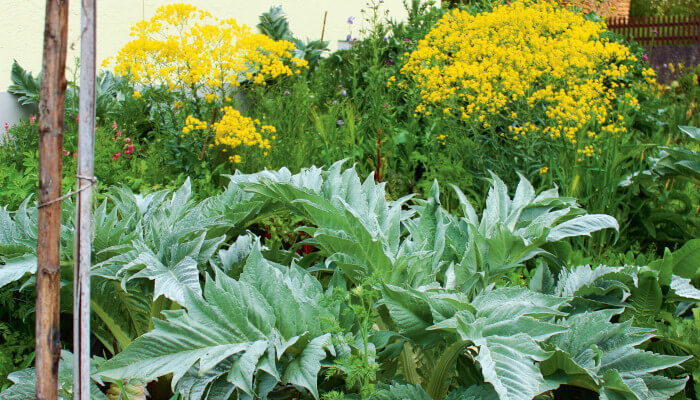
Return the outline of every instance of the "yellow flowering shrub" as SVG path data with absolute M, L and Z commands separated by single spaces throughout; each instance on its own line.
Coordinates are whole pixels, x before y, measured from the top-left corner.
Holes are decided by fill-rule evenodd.
M 601 135 L 617 134 L 627 131 L 631 123 L 628 117 L 639 105 L 636 97 L 630 94 L 629 85 L 642 86 L 654 81 L 653 69 L 641 70 L 640 64 L 627 46 L 607 39 L 603 34 L 606 30 L 605 23 L 588 20 L 581 15 L 548 2 L 516 1 L 510 4 L 498 6 L 491 12 L 474 15 L 462 10 L 455 10 L 447 14 L 418 45 L 408 58 L 402 69 L 403 81 L 397 82 L 393 76 L 388 83 L 406 88 L 415 87 L 419 99 L 414 116 L 431 116 L 455 119 L 475 132 L 490 131 L 515 140 L 540 138 L 560 139 L 577 150 L 580 159 L 596 155 L 595 143 Z M 632 79 L 632 75 L 642 73 L 647 82 Z
M 176 150 L 179 161 L 189 170 L 198 164 L 202 166 L 211 151 L 217 151 L 211 156 L 220 161 L 242 162 L 243 147 L 255 147 L 265 157 L 270 146 L 266 136 L 276 129 L 244 116 L 233 108 L 241 101 L 245 102 L 246 93 L 236 95 L 244 81 L 246 89 L 269 90 L 268 86 L 285 83 L 282 78 L 297 76 L 307 68 L 307 61 L 294 56 L 295 45 L 289 41 L 273 39 L 265 35 L 252 32 L 248 26 L 240 25 L 233 19 L 218 19 L 207 12 L 189 4 L 170 4 L 159 7 L 151 19 L 137 23 L 131 30 L 132 40 L 125 45 L 113 59 L 108 59 L 105 66 L 113 65 L 115 74 L 129 78 L 133 91 L 132 98 L 148 104 L 157 126 L 155 130 L 169 141 L 168 147 Z
M 264 35 L 253 33 L 249 27 L 239 24 L 233 19 L 218 20 L 209 13 L 187 4 L 171 4 L 159 7 L 151 20 L 138 22 L 131 30 L 132 39 L 119 51 L 115 58 L 106 60 L 106 66 L 113 63 L 116 75 L 128 76 L 134 84 L 145 86 L 176 89 L 194 96 L 204 95 L 207 101 L 212 101 L 218 96 L 224 98 L 245 79 L 264 85 L 268 79 L 294 75 L 307 66 L 307 62 L 292 55 L 295 46 L 289 41 L 276 41 Z
M 234 150 L 240 146 L 258 147 L 264 151 L 263 155 L 267 156 L 267 152 L 270 148 L 269 140 L 263 137 L 263 133 L 272 133 L 276 132 L 275 127 L 267 125 L 261 125 L 260 121 L 243 116 L 240 112 L 232 107 L 228 106 L 222 109 L 223 115 L 221 119 L 212 125 L 214 135 L 214 143 L 218 146 L 224 146 L 227 153 L 229 148 Z M 190 123 L 182 130 L 192 128 L 197 129 L 201 127 L 206 130 L 206 124 L 190 116 L 187 118 Z M 242 157 L 238 154 L 232 154 L 228 157 L 231 162 L 240 163 Z

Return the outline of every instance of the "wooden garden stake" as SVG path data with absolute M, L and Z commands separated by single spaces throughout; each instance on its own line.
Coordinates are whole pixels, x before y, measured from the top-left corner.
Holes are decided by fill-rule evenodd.
M 328 11 L 325 11 L 324 15 L 323 26 L 322 25 L 321 41 L 325 40 L 324 39 L 325 31 L 327 17 Z
M 58 366 L 60 355 L 59 317 L 60 261 L 61 188 L 63 127 L 64 117 L 64 98 L 66 86 L 65 69 L 67 46 L 68 12 L 68 0 L 46 0 L 46 6 L 41 90 L 39 109 L 39 158 L 38 231 L 36 289 L 36 399 L 41 400 L 56 400 L 58 385 Z
M 96 9 L 95 0 L 81 0 L 81 53 L 80 76 L 79 117 L 79 134 L 78 145 L 76 218 L 74 264 L 74 298 L 73 321 L 74 377 L 73 388 L 74 400 L 90 400 L 90 279 L 92 228 L 92 187 L 96 180 L 93 176 L 94 156 L 96 61 Z

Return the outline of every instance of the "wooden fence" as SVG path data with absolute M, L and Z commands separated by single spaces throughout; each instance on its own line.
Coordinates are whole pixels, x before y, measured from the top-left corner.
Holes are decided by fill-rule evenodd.
M 691 15 L 689 16 L 666 16 L 644 17 L 619 17 L 609 18 L 607 22 L 609 30 L 623 35 L 630 39 L 634 39 L 638 43 L 645 46 L 668 45 L 700 45 L 700 15 Z

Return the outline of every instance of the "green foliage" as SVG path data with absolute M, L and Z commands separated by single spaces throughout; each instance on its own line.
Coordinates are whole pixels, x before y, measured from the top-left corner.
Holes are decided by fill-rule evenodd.
M 23 69 L 15 59 L 12 66 L 11 77 L 12 84 L 8 88 L 8 92 L 18 97 L 17 101 L 22 105 L 29 105 L 38 104 L 40 99 L 41 81 L 41 74 L 34 78 L 31 73 Z M 117 90 L 120 80 L 109 72 L 101 72 L 96 78 L 96 87 L 95 108 L 97 120 L 104 120 L 107 116 L 115 112 Z M 67 116 L 74 119 L 77 114 L 77 101 L 79 89 L 75 78 L 79 66 L 77 60 L 76 62 L 73 81 L 68 82 L 68 88 L 66 92 L 65 104 Z
M 32 321 L 28 316 L 32 311 L 35 300 L 29 291 L 21 292 L 17 284 L 0 290 L 0 340 L 3 350 L 0 354 L 0 391 L 6 389 L 10 383 L 7 379 L 8 374 L 18 369 L 24 369 L 30 367 L 34 358 L 34 335 Z
M 700 11 L 700 6 L 694 0 L 632 0 L 630 6 L 630 16 L 678 16 L 697 15 Z
M 12 66 L 11 75 L 12 84 L 8 88 L 8 92 L 18 97 L 18 102 L 23 105 L 38 104 L 41 84 L 41 76 L 33 77 L 31 73 L 23 69 L 15 59 Z
M 259 17 L 260 22 L 257 26 L 259 31 L 274 40 L 288 40 L 293 37 L 287 20 L 283 10 L 282 11 L 282 6 L 272 6 L 268 12 L 262 13 Z
M 259 253 L 252 253 L 249 257 L 240 279 L 235 281 L 221 273 L 206 283 L 203 296 L 198 292 L 185 290 L 183 305 L 186 311 L 168 312 L 166 321 L 155 321 L 155 329 L 135 341 L 130 347 L 102 366 L 101 375 L 117 379 L 138 377 L 148 381 L 168 373 L 173 373 L 173 384 L 180 393 L 189 398 L 194 389 L 201 393 L 202 387 L 227 385 L 244 395 L 266 396 L 277 382 L 292 383 L 307 389 L 318 399 L 316 379 L 329 342 L 329 336 L 322 333 L 320 322 L 331 315 L 318 304 L 323 292 L 320 284 L 298 266 L 285 267 L 264 261 Z
M 639 232 L 641 230 L 649 237 L 666 245 L 681 245 L 689 239 L 698 237 L 700 222 L 696 212 L 700 204 L 697 188 L 700 183 L 700 154 L 696 149 L 700 139 L 699 128 L 685 126 L 678 127 L 683 134 L 680 139 L 687 144 L 676 146 L 659 146 L 654 153 L 645 159 L 649 169 L 635 172 L 619 184 L 638 194 L 631 202 L 631 208 L 638 210 L 631 221 L 631 233 L 641 236 Z
M 554 336 L 549 342 L 553 345 L 554 355 L 542 363 L 542 370 L 547 376 L 559 371 L 565 372 L 564 382 L 598 391 L 602 399 L 625 398 L 668 398 L 682 389 L 686 379 L 674 380 L 650 373 L 677 365 L 688 358 L 656 354 L 633 347 L 651 339 L 653 330 L 632 327 L 631 322 L 616 324 L 608 322 L 617 311 L 598 311 L 583 313 L 571 316 L 567 320 L 571 325 L 565 334 Z M 556 376 L 557 383 L 561 383 L 561 376 Z
M 120 382 L 133 379 L 148 381 L 172 373 L 172 388 L 185 398 L 255 397 L 273 398 L 295 386 L 317 398 L 326 393 L 325 398 L 388 398 L 405 395 L 456 399 L 483 396 L 526 400 L 566 382 L 605 393 L 619 374 L 628 391 L 657 390 L 666 396 L 680 390 L 684 380 L 665 381 L 642 370 L 633 374 L 647 386 L 632 386 L 624 368 L 615 364 L 587 372 L 598 386 L 575 379 L 568 381 L 543 367 L 557 353 L 557 363 L 575 363 L 550 346 L 564 346 L 553 340 L 569 332 L 576 316 L 569 307 L 597 293 L 575 289 L 544 294 L 522 287 L 493 288 L 510 271 L 544 252 L 540 246 L 617 225 L 608 217 L 585 214 L 573 200 L 559 197 L 554 189 L 538 194 L 523 177 L 512 200 L 504 183 L 495 177 L 480 219 L 464 194 L 459 194 L 464 216 L 459 219 L 441 208 L 437 183 L 427 199 L 386 201 L 385 185 L 375 183 L 372 177 L 362 182 L 356 172 L 337 163 L 327 170 L 312 168 L 293 175 L 287 170 L 234 175 L 226 192 L 200 203 L 193 202 L 189 183 L 172 193 L 164 191 L 142 196 L 120 187 L 110 191 L 111 212 L 104 202 L 96 212 L 95 271 L 100 283 L 93 297 L 99 323 L 95 333 L 107 348 L 113 339 L 124 349 L 100 367 L 100 375 Z M 261 217 L 283 212 L 299 215 L 315 251 L 303 257 L 290 254 L 281 265 L 267 257 L 282 257 L 284 250 L 267 251 L 251 234 L 241 235 L 229 248 L 221 248 L 226 232 L 237 231 Z M 687 281 L 678 282 L 672 275 L 649 268 L 646 273 L 674 290 L 693 290 Z M 625 349 L 642 362 L 653 363 L 659 358 L 633 348 L 647 339 L 631 342 Z M 603 274 L 585 275 L 588 283 L 565 286 L 588 286 L 618 269 L 605 269 Z M 685 357 L 669 358 L 654 368 L 662 369 L 680 364 Z M 22 236 L 13 233 L 10 249 L 22 253 Z M 539 259 L 560 267 L 561 261 L 551 254 Z M 584 342 L 575 351 L 588 352 L 598 344 Z M 335 391 L 334 381 L 344 382 L 347 394 Z M 578 282 L 578 271 L 559 280 Z M 412 385 L 387 385 L 399 377 Z M 614 329 L 630 330 L 629 325 L 609 324 Z M 669 265 L 684 265 L 682 255 Z M 20 227 L 15 216 L 10 233 Z M 634 311 L 641 306 L 620 304 Z
M 571 169 L 553 149 L 521 146 L 515 152 L 457 135 L 464 128 L 439 117 L 413 118 L 417 98 L 386 84 L 445 11 L 428 2 L 406 1 L 407 22 L 392 21 L 376 1 L 367 6 L 363 38 L 323 59 L 327 43 L 294 39 L 281 8 L 261 15 L 259 29 L 270 37 L 291 40 L 312 67 L 307 75 L 271 82 L 253 91 L 246 83 L 234 102 L 244 114 L 278 128 L 268 157 L 247 157 L 237 170 L 196 140 L 181 135 L 185 116 L 196 112 L 208 122 L 216 118 L 220 101 L 208 102 L 155 87 L 144 91 L 140 100 L 131 84 L 108 73 L 99 76 L 96 174 L 104 190 L 98 191 L 94 217 L 92 311 L 95 354 L 111 357 L 93 378 L 111 382 L 110 395 L 139 399 L 147 382 L 158 378 L 183 399 L 256 398 L 391 399 L 550 399 L 561 385 L 598 392 L 601 398 L 652 399 L 694 395 L 700 388 L 698 331 L 698 200 L 697 129 L 685 125 L 694 124 L 697 82 L 685 76 L 665 90 L 663 99 L 640 97 L 643 107 L 629 115 L 633 132 L 603 146 L 599 164 Z M 0 147 L 0 302 L 0 339 L 8 350 L 0 356 L 0 377 L 32 363 L 31 301 L 36 267 L 36 207 L 32 206 L 37 184 L 37 126 L 33 121 L 10 127 L 11 140 Z M 74 188 L 77 87 L 73 81 L 68 90 L 63 191 Z M 62 304 L 70 304 L 74 206 L 65 201 L 62 231 Z M 37 103 L 40 81 L 15 63 L 12 89 L 22 102 Z M 0 380 L 0 399 L 33 398 L 32 371 L 13 374 L 14 387 Z M 62 397 L 69 396 L 70 368 L 68 357 L 61 363 Z M 490 3 L 471 4 L 472 11 L 490 11 Z M 134 143 L 135 153 L 113 158 Z M 354 165 L 347 170 L 338 159 L 347 159 Z M 437 180 L 454 188 L 440 191 Z M 611 214 L 588 214 L 583 208 Z M 561 183 L 562 189 L 541 190 Z M 663 258 L 653 259 L 667 245 Z
M 0 394 L 0 400 L 22 400 L 35 398 L 35 388 L 36 376 L 34 368 L 11 373 L 8 378 L 15 384 Z M 68 400 L 73 398 L 73 354 L 67 351 L 62 351 L 58 366 L 58 398 L 62 400 Z M 93 375 L 90 387 L 90 398 L 93 400 L 107 400 L 108 398 L 99 388 L 97 384 L 102 382 L 99 377 Z M 104 360 L 100 358 L 96 357 L 91 360 L 91 373 L 94 374 L 95 370 Z

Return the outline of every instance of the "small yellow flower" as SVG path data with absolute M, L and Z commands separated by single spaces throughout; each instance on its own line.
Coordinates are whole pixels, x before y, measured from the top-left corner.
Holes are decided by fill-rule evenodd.
M 540 167 L 539 174 L 546 174 L 548 172 L 549 168 L 547 167 L 542 167 L 541 169 Z

